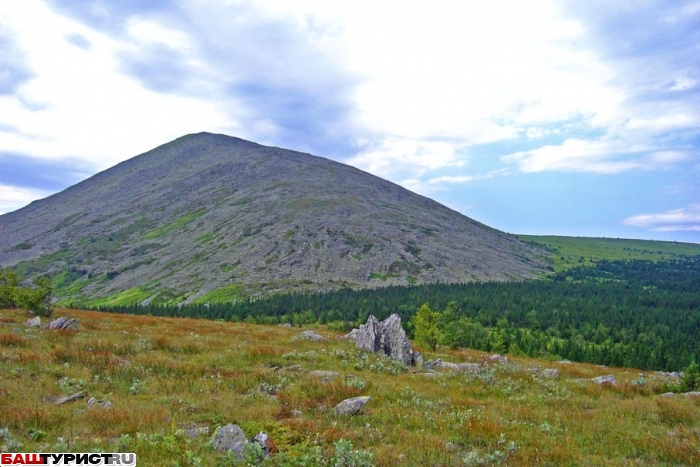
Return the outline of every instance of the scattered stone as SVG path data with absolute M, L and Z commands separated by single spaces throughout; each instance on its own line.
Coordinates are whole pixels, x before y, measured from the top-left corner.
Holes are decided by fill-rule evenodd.
M 79 320 L 76 318 L 61 317 L 44 326 L 45 329 L 54 330 L 62 330 L 60 329 L 69 330 L 78 330 L 78 324 Z
M 255 443 L 260 444 L 263 450 L 263 453 L 266 457 L 270 455 L 270 446 L 269 439 L 268 435 L 264 432 L 260 432 L 253 438 L 251 442 Z
M 481 369 L 481 365 L 477 363 L 459 363 L 461 364 L 457 364 L 458 368 L 458 370 L 466 372 L 471 372 L 478 371 Z
M 557 361 L 556 363 L 561 364 L 572 364 L 572 362 L 568 360 L 559 360 L 561 361 Z
M 545 369 L 541 371 L 540 375 L 543 377 L 553 379 L 557 379 L 559 376 L 559 370 L 557 369 Z
M 279 324 L 279 327 L 287 328 L 291 328 L 293 326 L 289 323 L 282 323 L 284 324 Z
M 592 378 L 592 381 L 599 385 L 611 385 L 615 386 L 617 385 L 617 381 L 614 375 L 603 375 L 605 376 L 601 376 L 594 378 Z
M 359 412 L 371 399 L 369 396 L 361 396 L 353 398 L 347 399 L 341 402 L 333 409 L 336 414 L 341 415 L 353 415 Z
M 39 316 L 35 316 L 35 317 L 27 321 L 25 324 L 26 327 L 40 327 L 41 325 L 41 319 Z
M 94 407 L 107 408 L 112 406 L 112 403 L 108 400 L 98 400 L 93 397 L 89 397 L 91 398 L 87 401 L 87 405 L 90 407 Z
M 414 355 L 411 342 L 407 337 L 401 325 L 401 319 L 398 314 L 393 314 L 385 320 L 380 322 L 371 314 L 366 323 L 345 336 L 348 339 L 354 341 L 358 348 L 377 354 L 382 354 L 391 358 L 400 360 L 405 364 L 409 366 L 414 364 Z
M 217 428 L 212 437 L 211 444 L 214 449 L 218 451 L 229 451 L 235 454 L 238 458 L 242 458 L 243 450 L 248 441 L 243 431 L 239 426 L 233 424 L 229 424 Z
M 315 370 L 308 373 L 309 376 L 319 379 L 322 382 L 328 382 L 332 380 L 339 375 L 339 373 L 332 371 Z
M 88 395 L 88 391 L 82 391 L 70 396 L 66 396 L 60 397 L 54 401 L 55 406 L 56 405 L 61 405 L 66 403 L 71 402 L 84 398 Z
M 675 393 L 671 392 L 667 392 L 662 394 L 661 393 L 660 397 L 671 397 L 675 396 Z
M 307 331 L 303 331 L 298 337 L 299 339 L 303 339 L 313 341 L 317 341 L 326 340 L 326 338 L 312 331 L 308 330 Z
M 691 391 L 693 392 L 689 392 L 683 393 L 684 396 L 691 397 L 700 397 L 700 392 L 696 391 Z
M 301 371 L 302 369 L 301 365 L 297 364 L 294 364 L 286 367 L 278 368 L 277 367 L 276 371 L 292 371 L 296 372 L 297 371 Z
M 299 410 L 293 410 L 292 409 L 291 414 L 294 418 L 302 418 L 303 413 Z

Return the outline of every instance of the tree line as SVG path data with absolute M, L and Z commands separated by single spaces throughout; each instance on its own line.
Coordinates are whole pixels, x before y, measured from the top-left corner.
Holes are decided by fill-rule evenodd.
M 365 322 L 371 313 L 381 320 L 393 313 L 399 313 L 411 337 L 415 333 L 413 317 L 422 306 L 439 315 L 435 318 L 439 323 L 435 344 L 455 348 L 466 347 L 493 352 L 667 371 L 677 370 L 700 358 L 700 268 L 700 257 L 683 257 L 675 260 L 655 262 L 640 260 L 616 261 L 602 260 L 591 266 L 581 266 L 554 275 L 547 279 L 518 282 L 492 282 L 461 284 L 436 284 L 356 290 L 344 289 L 332 292 L 279 294 L 265 298 L 236 300 L 228 303 L 193 304 L 180 306 L 140 305 L 101 307 L 104 311 L 242 321 L 266 324 L 290 323 L 296 325 L 319 323 L 341 330 L 348 330 Z

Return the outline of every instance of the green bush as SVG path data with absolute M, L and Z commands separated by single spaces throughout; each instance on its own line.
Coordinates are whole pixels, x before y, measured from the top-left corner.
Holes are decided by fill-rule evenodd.
M 51 316 L 53 311 L 52 299 L 53 291 L 53 287 L 50 279 L 44 276 L 40 276 L 33 281 L 33 286 L 21 286 L 21 279 L 14 271 L 0 268 L 0 308 L 19 308 L 30 311 L 39 316 Z

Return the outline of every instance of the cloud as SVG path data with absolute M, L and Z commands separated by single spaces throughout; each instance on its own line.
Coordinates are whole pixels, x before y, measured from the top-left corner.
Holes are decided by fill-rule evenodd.
M 0 215 L 13 211 L 22 207 L 37 199 L 43 198 L 51 194 L 50 191 L 22 188 L 0 183 Z
M 689 207 L 671 210 L 661 213 L 642 214 L 629 217 L 621 221 L 625 225 L 643 228 L 649 230 L 659 232 L 684 231 L 700 231 L 700 205 L 696 204 Z
M 390 177 L 408 173 L 420 175 L 430 171 L 448 167 L 461 167 L 466 163 L 451 143 L 442 141 L 427 141 L 399 139 L 400 140 L 388 140 L 381 143 L 378 147 L 373 147 L 345 161 L 349 164 L 355 166 L 379 176 Z
M 3 27 L 2 23 L 0 23 L 0 96 L 5 95 L 10 95 L 16 91 L 20 85 L 30 79 L 32 75 L 23 58 L 23 54 L 21 49 L 12 33 Z

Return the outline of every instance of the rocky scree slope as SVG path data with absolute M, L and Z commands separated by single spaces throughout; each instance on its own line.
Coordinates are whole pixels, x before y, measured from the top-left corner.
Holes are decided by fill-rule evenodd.
M 516 280 L 535 277 L 544 270 L 543 252 L 511 236 L 466 217 L 434 201 L 352 167 L 323 158 L 279 148 L 267 147 L 228 136 L 204 133 L 185 136 L 119 164 L 57 194 L 0 217 L 0 265 L 13 266 L 28 277 L 41 273 L 53 273 L 63 302 L 89 303 L 103 297 L 115 297 L 121 303 L 139 303 L 229 299 L 237 294 L 257 294 L 289 289 L 322 290 L 343 287 L 371 287 L 412 283 Z

